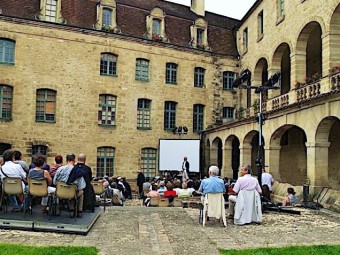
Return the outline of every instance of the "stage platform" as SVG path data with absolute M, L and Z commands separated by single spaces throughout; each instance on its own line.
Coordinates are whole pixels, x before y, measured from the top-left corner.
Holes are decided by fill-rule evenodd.
M 0 211 L 0 228 L 7 229 L 12 229 L 34 231 L 51 232 L 68 233 L 86 235 L 90 230 L 102 212 L 100 207 L 96 207 L 93 213 L 88 212 L 84 212 L 82 218 L 71 218 L 68 211 L 61 211 L 61 216 L 47 216 L 47 214 L 41 212 L 41 206 L 34 206 L 32 215 L 26 211 L 25 216 L 23 212 L 10 212 L 10 208 L 8 208 L 9 212 L 5 213 L 4 210 Z

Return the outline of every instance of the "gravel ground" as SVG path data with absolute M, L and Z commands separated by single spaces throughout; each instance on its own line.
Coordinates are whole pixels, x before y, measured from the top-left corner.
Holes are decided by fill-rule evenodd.
M 226 229 L 222 223 L 212 220 L 203 228 L 198 222 L 199 209 L 165 208 L 149 208 L 141 207 L 139 201 L 131 201 L 125 207 L 111 207 L 103 212 L 87 236 L 10 230 L 0 230 L 0 241 L 5 242 L 32 245 L 86 245 L 99 247 L 101 255 L 121 254 L 119 255 L 145 254 L 218 254 L 218 248 L 231 249 L 241 249 L 259 247 L 324 244 L 340 244 L 340 215 L 323 211 L 316 211 L 301 209 L 301 215 L 293 215 L 282 213 L 272 212 L 263 214 L 263 221 L 262 225 L 252 224 L 241 226 L 234 226 L 230 220 Z

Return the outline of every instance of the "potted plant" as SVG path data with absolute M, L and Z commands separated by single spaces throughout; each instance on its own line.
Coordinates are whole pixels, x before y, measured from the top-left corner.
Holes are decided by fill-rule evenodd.
M 336 74 L 340 73 L 340 64 L 337 65 L 329 69 L 329 76 L 332 76 Z

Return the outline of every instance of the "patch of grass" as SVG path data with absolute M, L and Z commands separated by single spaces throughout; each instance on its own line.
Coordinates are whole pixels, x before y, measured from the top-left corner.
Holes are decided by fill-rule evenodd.
M 72 255 L 97 255 L 99 250 L 95 247 L 88 247 L 66 246 L 31 246 L 12 244 L 8 244 L 0 243 L 0 255 L 63 255 L 67 254 Z
M 323 254 L 332 255 L 336 255 L 340 254 L 340 245 L 321 245 L 317 246 L 295 246 L 280 248 L 261 248 L 257 249 L 235 250 L 226 250 L 220 249 L 220 253 L 223 255 L 318 255 Z

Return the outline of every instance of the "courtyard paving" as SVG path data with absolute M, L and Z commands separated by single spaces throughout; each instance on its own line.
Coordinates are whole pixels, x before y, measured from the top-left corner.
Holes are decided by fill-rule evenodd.
M 247 248 L 298 245 L 329 244 L 340 244 L 340 218 L 339 214 L 311 210 L 301 209 L 301 215 L 293 215 L 275 212 L 265 213 L 261 225 L 252 224 L 244 226 L 234 226 L 230 220 L 226 229 L 220 222 L 210 221 L 203 228 L 198 222 L 199 209 L 167 208 L 151 208 L 141 207 L 138 201 L 130 201 L 126 207 L 109 207 L 99 218 L 87 236 L 52 233 L 45 233 L 11 230 L 0 230 L 0 241 L 4 242 L 31 245 L 78 245 L 95 246 L 99 248 L 101 255 L 121 254 L 119 255 L 142 254 L 218 254 L 218 248 L 231 249 L 242 249 Z

